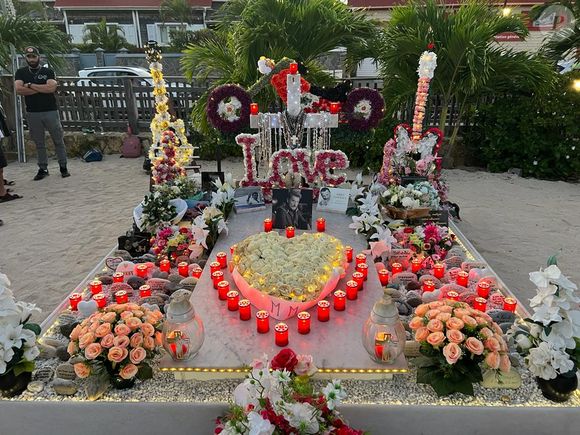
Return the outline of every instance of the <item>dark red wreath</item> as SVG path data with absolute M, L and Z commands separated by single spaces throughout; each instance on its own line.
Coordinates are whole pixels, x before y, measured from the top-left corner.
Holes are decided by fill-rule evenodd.
M 208 118 L 213 127 L 225 133 L 234 133 L 240 131 L 249 125 L 250 107 L 252 100 L 250 96 L 242 87 L 231 84 L 227 84 L 214 88 L 208 97 L 207 112 Z M 239 113 L 239 119 L 234 121 L 229 121 L 221 116 L 218 112 L 218 106 L 221 101 L 235 96 L 240 102 L 241 106 Z

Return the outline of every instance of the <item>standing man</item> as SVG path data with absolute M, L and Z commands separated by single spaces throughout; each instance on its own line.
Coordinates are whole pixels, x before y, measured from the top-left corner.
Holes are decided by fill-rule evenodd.
M 48 130 L 54 143 L 62 178 L 70 176 L 67 167 L 67 158 L 63 135 L 63 131 L 60 121 L 55 95 L 58 84 L 55 78 L 55 73 L 51 68 L 40 66 L 40 54 L 37 48 L 30 46 L 25 48 L 25 55 L 27 66 L 17 70 L 15 77 L 16 92 L 25 97 L 28 126 L 31 136 L 36 145 L 39 170 L 33 180 L 40 180 L 49 175 L 48 168 L 48 159 L 45 141 L 45 130 Z

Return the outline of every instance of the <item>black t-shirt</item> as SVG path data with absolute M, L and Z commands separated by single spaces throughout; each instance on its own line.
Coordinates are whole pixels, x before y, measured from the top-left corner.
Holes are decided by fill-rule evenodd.
M 46 84 L 49 79 L 55 79 L 55 74 L 52 69 L 45 67 L 41 67 L 37 70 L 33 69 L 32 70 L 27 66 L 17 70 L 15 76 L 15 80 L 22 80 L 24 84 L 28 83 L 37 84 Z M 53 111 L 57 110 L 57 102 L 54 94 L 37 93 L 29 96 L 25 96 L 26 110 L 28 112 L 40 112 Z

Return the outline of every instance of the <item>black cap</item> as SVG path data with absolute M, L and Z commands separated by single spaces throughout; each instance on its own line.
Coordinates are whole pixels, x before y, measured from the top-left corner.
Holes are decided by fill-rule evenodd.
M 40 56 L 39 50 L 35 47 L 33 46 L 29 46 L 24 49 L 24 56 L 31 55 Z

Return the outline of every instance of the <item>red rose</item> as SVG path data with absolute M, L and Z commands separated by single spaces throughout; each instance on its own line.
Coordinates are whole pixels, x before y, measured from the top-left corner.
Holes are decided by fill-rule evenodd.
M 290 349 L 283 349 L 272 359 L 271 364 L 271 368 L 274 370 L 280 370 L 285 369 L 290 372 L 293 371 L 298 362 L 296 355 L 294 351 Z
M 184 234 L 188 233 L 188 229 L 185 227 L 183 227 L 179 229 L 179 233 Z
M 405 227 L 404 229 L 404 233 L 409 234 L 413 233 L 414 231 L 415 230 L 411 227 Z

